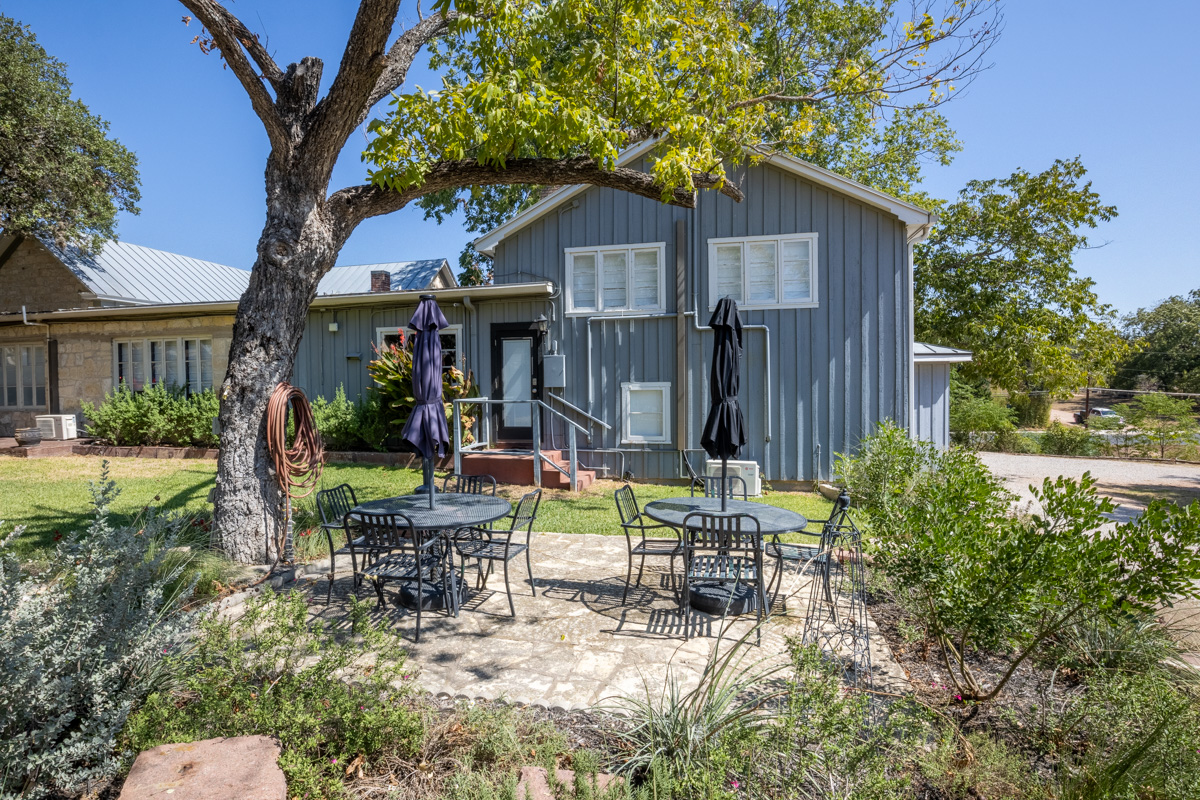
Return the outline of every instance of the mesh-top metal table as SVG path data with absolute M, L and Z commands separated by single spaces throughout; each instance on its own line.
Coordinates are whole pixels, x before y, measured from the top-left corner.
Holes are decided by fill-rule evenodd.
M 512 510 L 511 504 L 503 498 L 487 495 L 439 492 L 436 496 L 434 508 L 430 508 L 428 495 L 408 495 L 381 499 L 360 504 L 351 510 L 350 514 L 402 514 L 410 520 L 414 529 L 425 531 L 452 531 L 465 527 L 480 527 L 508 516 Z M 413 591 L 401 590 L 397 596 L 401 605 L 412 608 L 419 602 L 424 609 L 442 608 L 449 598 L 443 597 L 440 586 L 427 586 L 424 597 L 418 599 Z M 456 578 L 455 583 L 461 599 L 465 589 Z M 444 542 L 442 553 L 449 553 L 449 542 Z
M 506 499 L 489 495 L 446 493 L 440 492 L 436 495 L 434 508 L 429 508 L 429 498 L 425 494 L 400 496 L 363 503 L 352 509 L 351 513 L 386 514 L 403 514 L 411 520 L 414 528 L 420 530 L 453 530 L 463 527 L 480 526 L 493 522 L 511 514 L 512 506 Z
M 722 514 L 748 514 L 758 521 L 762 536 L 803 531 L 809 521 L 801 514 L 765 504 L 742 500 L 728 499 L 723 510 L 721 498 L 698 497 L 659 499 L 646 504 L 642 510 L 645 515 L 656 521 L 678 529 L 682 528 L 686 517 L 693 513 Z M 755 592 L 742 586 L 732 598 L 733 588 L 727 584 L 707 584 L 699 583 L 692 586 L 689 601 L 694 609 L 717 615 L 725 612 L 736 615 L 753 611 L 757 603 Z

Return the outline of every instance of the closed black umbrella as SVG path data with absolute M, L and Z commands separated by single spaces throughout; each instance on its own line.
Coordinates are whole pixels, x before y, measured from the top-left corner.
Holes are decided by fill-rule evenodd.
M 738 456 L 746 441 L 745 423 L 738 399 L 740 383 L 740 362 L 742 346 L 742 326 L 735 301 L 727 297 L 720 299 L 708 325 L 714 332 L 714 345 L 710 375 L 710 409 L 700 443 L 710 457 L 722 461 L 721 488 L 722 511 L 726 508 L 727 501 L 726 480 L 727 460 Z
M 433 458 L 447 454 L 450 438 L 445 412 L 442 388 L 442 353 L 439 331 L 449 326 L 433 295 L 422 295 L 417 308 L 408 325 L 415 333 L 412 357 L 412 384 L 415 404 L 401 434 L 401 439 L 422 456 L 425 486 L 431 509 L 436 504 L 433 483 Z

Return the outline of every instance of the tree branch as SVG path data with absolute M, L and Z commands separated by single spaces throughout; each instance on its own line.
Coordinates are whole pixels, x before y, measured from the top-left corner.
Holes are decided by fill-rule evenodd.
M 232 25 L 228 20 L 236 18 L 214 0 L 179 0 L 210 32 L 226 63 L 242 85 L 250 99 L 253 109 L 262 122 L 274 150 L 282 156 L 290 151 L 291 144 L 286 127 L 262 80 L 250 64 L 236 30 L 247 30 L 243 24 Z
M 218 9 L 226 23 L 258 67 L 262 76 L 277 90 L 283 77 L 283 72 L 258 39 L 257 35 L 251 31 L 235 16 L 222 6 L 218 5 Z
M 452 11 L 447 14 L 438 13 L 425 18 L 399 36 L 388 52 L 385 67 L 369 97 L 364 112 L 363 119 L 373 106 L 404 83 L 409 69 L 422 47 L 445 32 L 452 21 L 460 15 Z
M 349 187 L 332 194 L 327 205 L 338 216 L 346 236 L 363 220 L 395 211 L 424 195 L 443 190 L 478 185 L 516 184 L 551 185 L 583 184 L 617 189 L 658 201 L 663 200 L 663 187 L 648 173 L 623 167 L 606 171 L 590 156 L 564 159 L 525 158 L 509 160 L 502 169 L 483 165 L 473 160 L 439 161 L 428 170 L 422 183 L 404 190 L 390 190 L 371 185 Z M 737 187 L 710 174 L 694 174 L 693 181 L 698 188 L 707 189 L 718 188 L 723 194 L 739 202 L 745 197 Z M 696 192 L 678 188 L 668 195 L 667 203 L 687 208 L 695 208 Z
M 302 146 L 307 157 L 319 161 L 325 175 L 330 174 L 342 147 L 349 136 L 365 117 L 371 105 L 368 101 L 386 64 L 385 49 L 398 12 L 399 0 L 362 0 L 348 39 L 337 74 L 328 92 L 312 112 L 312 121 Z

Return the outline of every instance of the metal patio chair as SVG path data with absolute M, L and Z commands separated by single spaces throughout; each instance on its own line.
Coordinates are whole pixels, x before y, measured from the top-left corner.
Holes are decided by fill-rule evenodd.
M 849 517 L 848 511 L 851 501 L 847 492 L 843 489 L 836 500 L 829 518 L 821 522 L 821 534 L 800 531 L 796 532 L 807 537 L 810 541 L 802 543 L 782 542 L 779 534 L 775 534 L 770 542 L 764 544 L 766 554 L 777 561 L 768 589 L 772 595 L 777 594 L 781 588 L 786 563 L 796 563 L 798 570 L 811 561 L 821 576 L 828 577 L 828 571 L 825 567 L 825 562 L 828 558 L 828 550 L 835 536 L 840 532 L 857 531 Z
M 614 492 L 614 498 L 627 544 L 628 562 L 626 583 L 622 598 L 622 606 L 626 603 L 632 576 L 632 564 L 635 556 L 640 556 L 639 570 L 636 585 L 640 586 L 646 557 L 669 557 L 672 580 L 674 582 L 675 571 L 674 564 L 675 558 L 684 552 L 680 532 L 670 526 L 650 521 L 642 514 L 631 485 L 627 484 Z M 675 538 L 650 538 L 647 532 L 668 529 Z M 635 532 L 639 538 L 635 545 L 634 539 Z
M 498 530 L 494 528 L 474 527 L 461 528 L 454 533 L 454 548 L 460 556 L 460 575 L 467 559 L 475 559 L 478 571 L 477 588 L 486 588 L 486 582 L 496 562 L 503 562 L 505 590 L 510 608 L 510 614 L 515 618 L 515 608 L 509 580 L 509 562 L 524 553 L 532 592 L 536 598 L 536 586 L 531 565 L 531 542 L 532 528 L 541 499 L 542 489 L 537 489 L 521 497 L 510 518 L 509 530 Z M 525 534 L 525 544 L 512 541 L 523 529 Z M 486 573 L 483 568 L 483 561 L 489 562 Z
M 766 594 L 763 579 L 763 552 L 761 530 L 758 520 L 750 514 L 737 514 L 694 512 L 684 517 L 684 576 L 680 607 L 684 619 L 685 639 L 690 639 L 690 619 L 691 613 L 690 592 L 693 584 L 731 584 L 731 593 L 740 585 L 752 586 L 757 596 L 756 609 L 757 621 L 761 623 L 766 605 Z M 761 644 L 761 624 L 756 631 Z
M 452 551 L 439 547 L 441 537 L 437 533 L 415 529 L 410 518 L 403 514 L 384 514 L 352 513 L 347 515 L 347 525 L 352 524 L 359 536 L 350 543 L 352 552 L 359 551 L 369 563 L 358 571 L 362 580 L 369 580 L 375 589 L 380 610 L 386 606 L 384 591 L 388 582 L 416 584 L 415 604 L 416 626 L 414 641 L 419 642 L 425 584 L 440 583 L 448 601 L 443 605 L 448 614 L 456 614 L 458 609 Z
M 704 497 L 721 498 L 722 476 L 699 476 L 691 485 L 691 494 L 694 498 L 698 482 L 703 486 Z M 730 499 L 748 500 L 747 482 L 740 476 L 732 475 L 724 477 L 726 497 Z
M 330 605 L 335 572 L 335 555 L 344 548 L 335 548 L 333 538 L 335 531 L 340 531 L 345 537 L 347 543 L 353 538 L 350 530 L 346 528 L 346 515 L 358 504 L 353 488 L 348 484 L 342 484 L 330 489 L 318 491 L 315 500 L 321 520 L 321 527 L 326 536 L 329 548 L 330 559 L 326 605 Z M 352 562 L 352 572 L 357 582 L 357 567 L 354 561 L 354 551 L 348 548 Z
M 447 476 L 443 482 L 442 491 L 446 493 L 471 494 L 484 494 L 495 496 L 497 489 L 497 482 L 492 475 L 465 475 L 454 473 Z

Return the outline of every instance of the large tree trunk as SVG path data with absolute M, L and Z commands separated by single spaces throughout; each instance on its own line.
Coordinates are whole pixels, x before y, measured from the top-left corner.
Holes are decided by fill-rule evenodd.
M 215 544 L 230 557 L 241 563 L 266 563 L 278 557 L 275 541 L 281 531 L 283 499 L 266 445 L 266 412 L 269 396 L 279 382 L 289 380 L 309 308 L 320 279 L 333 265 L 341 245 L 325 207 L 324 189 L 304 185 L 286 165 L 267 164 L 267 220 L 257 247 L 257 257 L 248 288 L 239 303 L 230 349 L 228 370 L 220 390 L 221 443 L 216 483 Z

